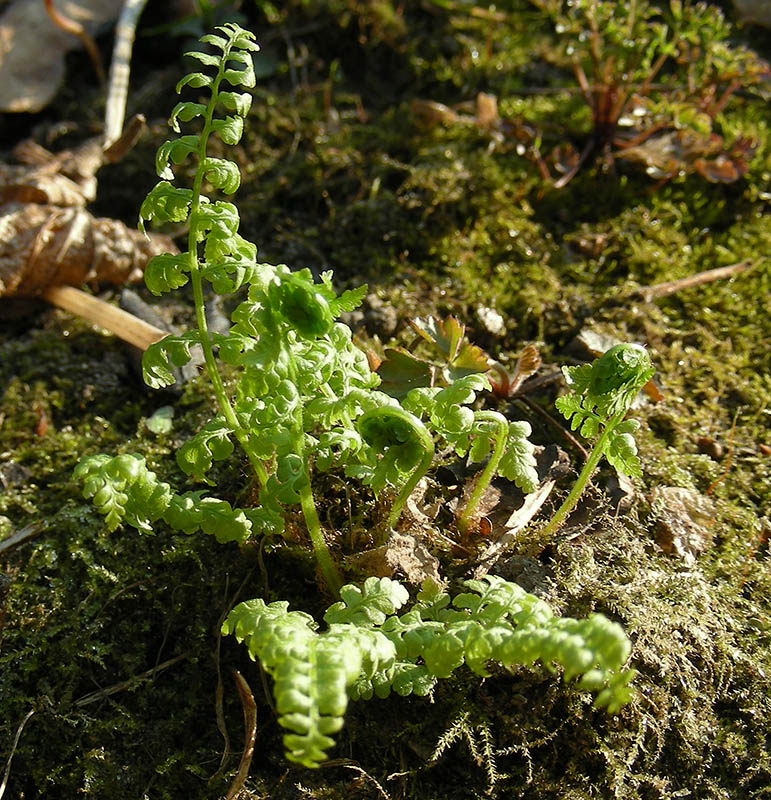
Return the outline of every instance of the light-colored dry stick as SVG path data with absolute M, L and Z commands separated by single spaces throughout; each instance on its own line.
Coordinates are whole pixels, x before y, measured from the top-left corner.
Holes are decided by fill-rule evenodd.
M 149 345 L 167 336 L 168 332 L 154 326 L 106 302 L 73 287 L 62 285 L 46 289 L 42 296 L 51 304 L 84 318 L 90 322 L 109 331 L 125 341 L 145 351 Z
M 115 28 L 115 39 L 111 63 L 105 113 L 104 149 L 108 149 L 122 134 L 125 115 L 129 81 L 131 56 L 138 19 L 145 5 L 147 0 L 126 0 Z
M 146 125 L 146 118 L 141 114 L 136 114 L 129 121 L 120 136 L 108 146 L 104 146 L 103 157 L 105 163 L 114 163 L 121 160 L 133 147 L 136 143 L 144 130 Z
M 27 722 L 35 712 L 35 709 L 31 709 L 25 716 L 18 728 L 12 745 L 11 751 L 7 760 L 6 767 L 4 772 L 2 784 L 0 784 L 0 800 L 4 795 L 8 779 L 10 773 L 11 763 L 16 750 L 23 730 Z
M 650 302 L 654 299 L 664 297 L 685 289 L 722 279 L 733 277 L 753 267 L 756 263 L 751 259 L 747 259 L 728 266 L 720 267 L 700 272 L 682 279 L 677 280 L 646 287 L 641 287 L 634 290 L 633 295 L 641 297 L 646 302 Z
M 234 800 L 242 789 L 248 775 L 254 751 L 256 735 L 257 716 L 256 711 L 256 705 L 250 688 L 240 672 L 234 671 L 234 677 L 242 704 L 244 716 L 245 738 L 244 748 L 237 773 L 226 795 L 225 800 Z
M 74 701 L 75 707 L 81 707 L 96 702 L 109 696 L 133 687 L 139 681 L 145 680 L 153 677 L 158 673 L 189 657 L 189 653 L 183 653 L 126 680 L 87 694 Z
M 0 553 L 12 550 L 27 541 L 33 538 L 46 527 L 44 521 L 36 521 L 15 532 L 0 542 Z

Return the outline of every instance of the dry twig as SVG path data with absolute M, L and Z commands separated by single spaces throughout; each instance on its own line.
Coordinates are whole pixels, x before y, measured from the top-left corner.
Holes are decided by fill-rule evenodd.
M 238 771 L 226 795 L 225 800 L 234 800 L 242 789 L 248 775 L 255 747 L 257 717 L 256 712 L 256 705 L 250 688 L 239 671 L 234 671 L 234 677 L 243 708 L 245 733 L 245 743 Z
M 651 286 L 638 288 L 633 291 L 633 296 L 640 297 L 646 302 L 651 302 L 652 300 L 668 296 L 682 290 L 705 284 L 713 281 L 731 278 L 755 266 L 756 262 L 751 259 L 747 259 L 731 265 L 712 269 L 700 272 L 682 279 L 663 283 Z

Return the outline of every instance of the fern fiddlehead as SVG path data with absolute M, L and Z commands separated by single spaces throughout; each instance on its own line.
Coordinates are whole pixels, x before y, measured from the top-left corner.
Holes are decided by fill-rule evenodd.
M 611 348 L 591 364 L 574 367 L 562 367 L 569 387 L 569 392 L 556 400 L 557 409 L 571 424 L 571 428 L 588 437 L 598 437 L 594 446 L 575 484 L 559 509 L 546 526 L 533 537 L 531 547 L 537 548 L 548 542 L 570 514 L 603 456 L 618 471 L 630 476 L 640 476 L 640 463 L 632 434 L 640 426 L 636 420 L 623 420 L 638 392 L 651 378 L 655 372 L 647 352 L 643 347 L 633 344 L 620 344 Z
M 400 475 L 407 473 L 407 477 L 393 502 L 387 521 L 387 526 L 392 529 L 396 526 L 405 503 L 432 464 L 435 451 L 433 439 L 423 423 L 414 415 L 398 406 L 386 405 L 366 411 L 358 420 L 358 429 L 364 439 L 379 452 L 384 454 L 372 482 L 375 489 L 381 488 L 387 482 L 398 485 Z

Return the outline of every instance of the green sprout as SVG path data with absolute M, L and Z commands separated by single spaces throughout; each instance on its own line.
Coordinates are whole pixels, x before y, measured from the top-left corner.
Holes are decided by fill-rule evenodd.
M 624 419 L 640 389 L 651 379 L 655 371 L 647 351 L 638 344 L 620 344 L 611 348 L 591 364 L 562 368 L 570 390 L 556 401 L 557 410 L 571 423 L 572 430 L 579 430 L 583 436 L 597 440 L 575 484 L 550 522 L 535 535 L 534 546 L 549 542 L 570 514 L 603 456 L 619 472 L 632 477 L 642 474 L 633 433 L 640 427 L 638 421 Z

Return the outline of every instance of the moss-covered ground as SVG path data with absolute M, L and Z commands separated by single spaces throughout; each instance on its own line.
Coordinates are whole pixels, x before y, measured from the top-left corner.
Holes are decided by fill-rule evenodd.
M 617 517 L 596 488 L 592 524 L 570 528 L 529 567 L 540 576 L 537 589 L 562 613 L 582 616 L 596 609 L 620 621 L 633 639 L 636 700 L 613 718 L 592 709 L 591 700 L 543 669 L 478 679 L 469 673 L 440 685 L 431 700 L 394 698 L 353 705 L 330 765 L 313 772 L 283 762 L 279 731 L 258 671 L 234 641 L 218 641 L 219 622 L 233 602 L 260 594 L 315 613 L 324 605 L 308 562 L 279 549 L 269 552 L 159 531 L 147 537 L 127 528 L 110 535 L 70 477 L 80 455 L 140 451 L 160 475 L 179 484 L 173 453 L 209 412 L 214 401 L 201 379 L 176 396 L 144 391 L 121 344 L 44 305 L 0 310 L 0 540 L 38 521 L 41 530 L 17 548 L 0 551 L 0 782 L 7 798 L 191 798 L 224 796 L 242 747 L 241 709 L 230 672 L 241 669 L 259 705 L 256 755 L 241 798 L 359 798 L 585 800 L 589 798 L 731 800 L 771 798 L 771 562 L 768 545 L 771 492 L 771 228 L 766 217 L 771 196 L 771 118 L 764 102 L 740 94 L 722 116 L 724 130 L 754 137 L 758 147 L 747 176 L 733 184 L 709 184 L 696 174 L 658 186 L 633 166 L 587 167 L 561 191 L 546 186 L 533 164 L 470 123 L 425 125 L 411 111 L 414 99 L 472 106 L 478 92 L 497 94 L 501 115 L 539 126 L 555 141 L 586 136 L 586 112 L 575 92 L 532 92 L 533 87 L 567 85 L 571 79 L 544 60 L 553 44 L 549 25 L 526 3 L 506 3 L 507 13 L 454 0 L 401 3 L 344 0 L 244 6 L 243 10 L 264 48 L 248 136 L 235 152 L 245 177 L 238 198 L 244 236 L 258 242 L 263 260 L 333 270 L 342 287 L 367 282 L 377 296 L 360 336 L 371 346 L 410 340 L 403 328 L 411 315 L 456 313 L 468 326 L 470 338 L 510 365 L 527 342 L 537 344 L 549 370 L 569 358 L 569 344 L 582 329 L 644 343 L 652 354 L 663 399 L 638 408 L 643 474 L 631 512 Z M 130 106 L 149 115 L 150 133 L 123 162 L 103 169 L 95 212 L 131 221 L 153 180 L 153 152 L 163 138 L 186 43 L 172 32 L 139 38 Z M 653 537 L 655 510 L 648 493 L 657 486 L 682 486 L 715 499 L 711 544 L 692 560 L 665 555 Z M 101 117 L 100 95 L 74 81 L 35 123 L 76 120 L 75 138 Z M 749 259 L 753 267 L 736 276 L 644 303 L 632 290 Z M 219 495 L 242 500 L 249 490 L 245 464 L 235 463 L 216 472 Z M 555 429 L 530 407 L 518 401 L 501 407 L 532 422 L 536 442 L 555 442 Z M 152 434 L 145 421 L 162 405 L 177 408 L 171 433 Z M 553 410 L 555 383 L 529 396 L 543 410 Z M 494 308 L 505 320 L 505 331 L 488 330 L 479 311 Z M 225 743 L 217 721 L 218 686 L 231 754 L 219 771 Z M 757 30 L 739 29 L 736 36 L 767 50 L 770 40 Z M 28 134 L 18 119 L 6 130 Z M 73 75 L 87 67 L 73 56 Z

